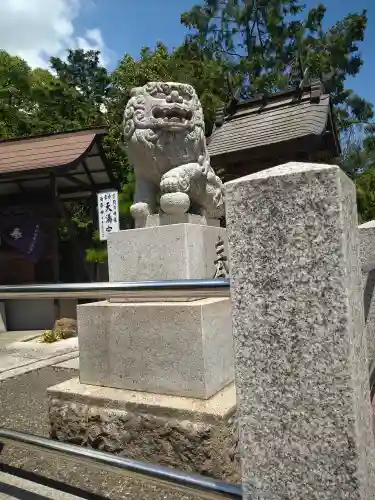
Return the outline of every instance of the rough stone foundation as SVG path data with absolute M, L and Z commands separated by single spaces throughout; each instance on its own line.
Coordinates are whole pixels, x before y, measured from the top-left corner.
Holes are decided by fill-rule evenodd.
M 187 398 L 166 397 L 155 394 L 156 404 L 151 404 L 147 401 L 140 402 L 139 393 L 137 402 L 134 402 L 134 392 L 89 386 L 84 386 L 77 381 L 69 381 L 49 389 L 49 410 L 51 429 L 51 437 L 63 441 L 125 456 L 129 458 L 151 462 L 234 482 L 240 482 L 240 469 L 237 429 L 234 406 L 227 412 L 218 407 L 208 410 L 210 404 Z M 73 392 L 69 389 L 64 394 L 64 387 L 73 382 L 80 391 Z M 177 407 L 166 406 L 174 401 L 178 403 Z M 149 400 L 153 395 L 148 394 L 144 397 Z M 133 402 L 129 396 L 133 394 Z

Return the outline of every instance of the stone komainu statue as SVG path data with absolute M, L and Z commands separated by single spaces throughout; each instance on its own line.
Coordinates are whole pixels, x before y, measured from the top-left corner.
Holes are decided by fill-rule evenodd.
M 151 82 L 142 87 L 134 88 L 125 109 L 124 118 L 124 137 L 128 147 L 128 157 L 134 168 L 136 183 L 135 199 L 130 211 L 138 228 L 144 226 L 148 215 L 156 212 L 157 201 L 160 194 L 160 209 L 167 214 L 182 214 L 188 212 L 203 215 L 209 218 L 221 218 L 224 214 L 223 187 L 221 181 L 215 174 L 210 164 L 210 160 L 205 141 L 203 112 L 201 104 L 193 87 L 186 84 L 170 82 Z

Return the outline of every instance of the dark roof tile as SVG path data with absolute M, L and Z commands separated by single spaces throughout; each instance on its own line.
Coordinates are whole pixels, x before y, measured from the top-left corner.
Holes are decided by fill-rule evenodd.
M 281 96 L 276 98 L 272 97 L 265 105 L 259 101 L 239 106 L 234 115 L 226 118 L 223 125 L 216 128 L 208 141 L 208 150 L 212 157 L 278 143 L 289 141 L 311 135 L 322 135 L 326 128 L 330 110 L 330 100 L 329 95 L 322 95 L 319 102 L 313 102 L 310 98 L 310 91 L 298 99 L 290 95 Z
M 90 150 L 97 136 L 105 133 L 103 129 L 92 129 L 66 133 L 51 134 L 50 135 L 13 140 L 0 141 L 0 174 L 15 172 L 21 172 L 39 169 L 51 168 L 65 165 L 69 165 L 78 160 L 86 153 Z

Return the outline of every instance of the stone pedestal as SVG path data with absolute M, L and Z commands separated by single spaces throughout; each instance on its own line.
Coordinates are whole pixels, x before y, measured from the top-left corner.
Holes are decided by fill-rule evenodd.
M 77 379 L 73 379 L 48 389 L 49 411 L 52 437 L 59 440 L 80 445 L 93 447 L 102 451 L 118 453 L 126 457 L 195 472 L 238 483 L 240 477 L 240 468 L 236 419 L 236 397 L 234 385 L 230 385 L 208 400 L 203 400 L 90 386 L 82 384 Z
M 231 329 L 230 300 L 223 298 L 212 298 L 185 302 L 156 302 L 126 303 L 98 302 L 78 306 L 79 343 L 80 347 L 80 379 L 82 383 L 164 394 L 171 394 L 196 398 L 207 399 L 234 380 L 234 360 Z
M 179 223 L 168 225 L 154 225 L 145 228 L 121 231 L 109 235 L 108 244 L 109 281 L 147 281 L 193 279 L 213 279 L 215 272 L 216 244 L 220 236 L 223 240 L 226 247 L 226 228 L 197 224 L 194 216 L 189 216 L 189 223 Z M 157 224 L 157 216 L 152 216 L 153 224 Z
M 239 463 L 237 451 L 237 429 L 235 415 L 234 363 L 230 303 L 230 298 L 181 299 L 171 296 L 162 301 L 118 301 L 114 299 L 77 306 L 77 318 L 80 353 L 80 378 L 49 389 L 51 433 L 54 438 L 122 454 L 126 456 L 235 481 L 239 480 Z M 198 216 L 183 214 L 178 221 L 171 216 L 154 215 L 149 217 L 145 228 L 110 234 L 108 243 L 110 281 L 131 281 L 201 279 L 212 279 L 215 274 L 215 260 L 226 254 L 226 230 Z M 219 239 L 223 242 L 217 252 L 216 245 Z

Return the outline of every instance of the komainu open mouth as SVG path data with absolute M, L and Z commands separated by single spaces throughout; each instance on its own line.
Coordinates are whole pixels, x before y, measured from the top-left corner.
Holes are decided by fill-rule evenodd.
M 191 110 L 184 110 L 183 108 L 177 107 L 170 108 L 166 107 L 162 107 L 156 106 L 152 111 L 154 118 L 162 119 L 166 122 L 173 123 L 181 123 L 183 124 L 192 119 L 193 114 Z

